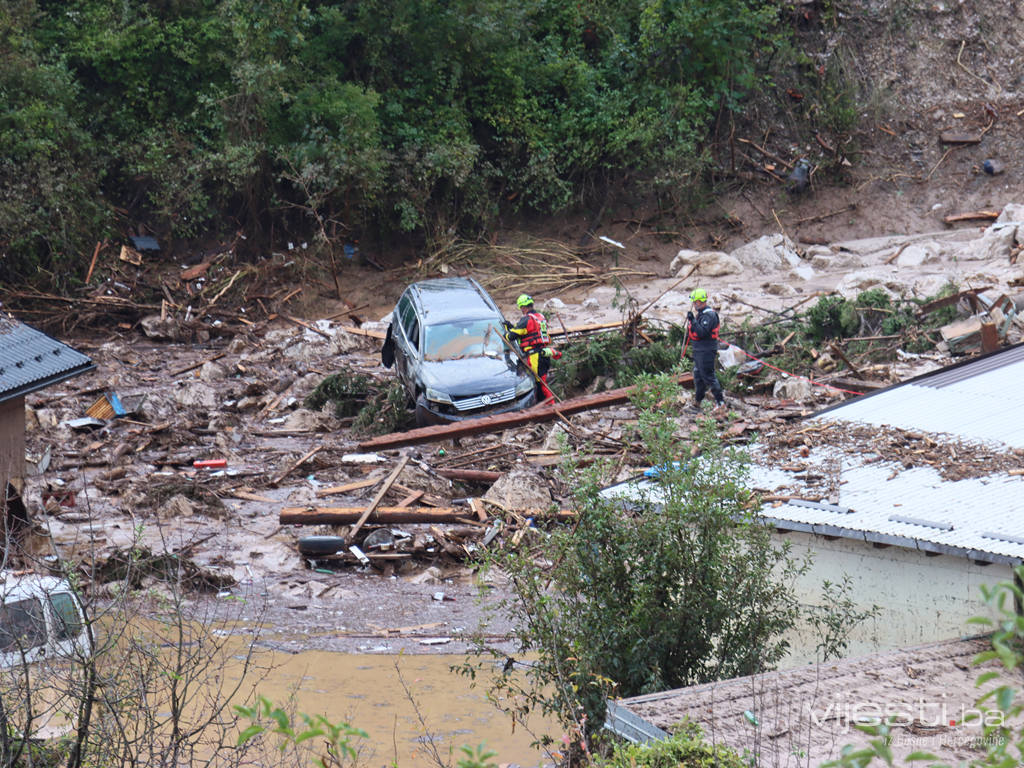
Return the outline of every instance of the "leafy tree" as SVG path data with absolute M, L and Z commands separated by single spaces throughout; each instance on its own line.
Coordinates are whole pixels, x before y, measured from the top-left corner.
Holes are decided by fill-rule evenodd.
M 672 410 L 679 401 L 677 385 L 665 376 L 644 379 L 633 399 L 640 410 L 638 436 L 661 473 L 652 489 L 639 491 L 627 501 L 602 494 L 602 469 L 569 469 L 567 478 L 579 517 L 573 530 L 554 532 L 531 553 L 503 552 L 491 563 L 507 572 L 516 598 L 502 606 L 513 615 L 520 652 L 535 651 L 541 655 L 528 674 L 527 688 L 520 690 L 509 676 L 500 678 L 496 686 L 510 690 L 509 700 L 526 701 L 521 716 L 536 706 L 555 713 L 582 736 L 601 726 L 606 695 L 628 696 L 756 673 L 773 667 L 788 651 L 782 636 L 797 620 L 800 612 L 790 584 L 808 565 L 791 557 L 788 543 L 776 545 L 744 486 L 748 460 L 741 451 L 721 445 L 713 419 L 700 419 L 693 453 L 677 444 Z

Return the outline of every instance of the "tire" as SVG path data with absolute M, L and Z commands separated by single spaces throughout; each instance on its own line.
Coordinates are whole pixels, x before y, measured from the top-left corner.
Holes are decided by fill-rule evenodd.
M 312 555 L 332 555 L 338 552 L 342 552 L 347 551 L 344 538 L 337 536 L 307 536 L 299 539 L 298 545 L 298 549 L 301 554 Z

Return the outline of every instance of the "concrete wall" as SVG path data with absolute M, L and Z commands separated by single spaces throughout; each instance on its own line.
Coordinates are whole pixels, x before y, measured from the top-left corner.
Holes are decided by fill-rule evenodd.
M 814 561 L 809 571 L 797 583 L 797 597 L 804 606 L 821 606 L 823 581 L 840 582 L 846 573 L 851 577 L 850 595 L 860 611 L 877 604 L 881 609 L 877 618 L 863 622 L 852 633 L 845 656 L 854 656 L 978 634 L 984 631 L 983 627 L 966 624 L 967 619 L 980 615 L 996 617 L 998 612 L 984 605 L 979 588 L 981 584 L 993 585 L 1014 579 L 1010 566 L 999 564 L 979 566 L 966 559 L 951 556 L 927 557 L 923 552 L 896 547 L 875 550 L 871 544 L 851 539 L 828 540 L 813 534 L 791 532 L 777 536 L 791 540 L 794 554 L 799 557 L 806 551 L 814 552 Z M 820 641 L 813 628 L 804 625 L 789 633 L 792 654 L 779 665 L 782 669 L 800 666 L 816 661 L 816 647 Z

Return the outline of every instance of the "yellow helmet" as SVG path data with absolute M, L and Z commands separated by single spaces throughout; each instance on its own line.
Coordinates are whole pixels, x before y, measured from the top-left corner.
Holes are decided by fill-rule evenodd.
M 528 306 L 533 305 L 534 302 L 531 296 L 527 294 L 521 294 L 517 300 L 517 306 L 521 308 Z
M 690 300 L 695 301 L 706 302 L 708 298 L 707 290 L 698 288 L 693 291 L 690 295 Z

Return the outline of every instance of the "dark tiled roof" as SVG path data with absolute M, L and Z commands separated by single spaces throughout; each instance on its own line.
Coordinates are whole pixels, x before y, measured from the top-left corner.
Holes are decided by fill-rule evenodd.
M 0 402 L 21 396 L 94 369 L 95 365 L 89 357 L 47 335 L 5 315 L 0 312 Z

